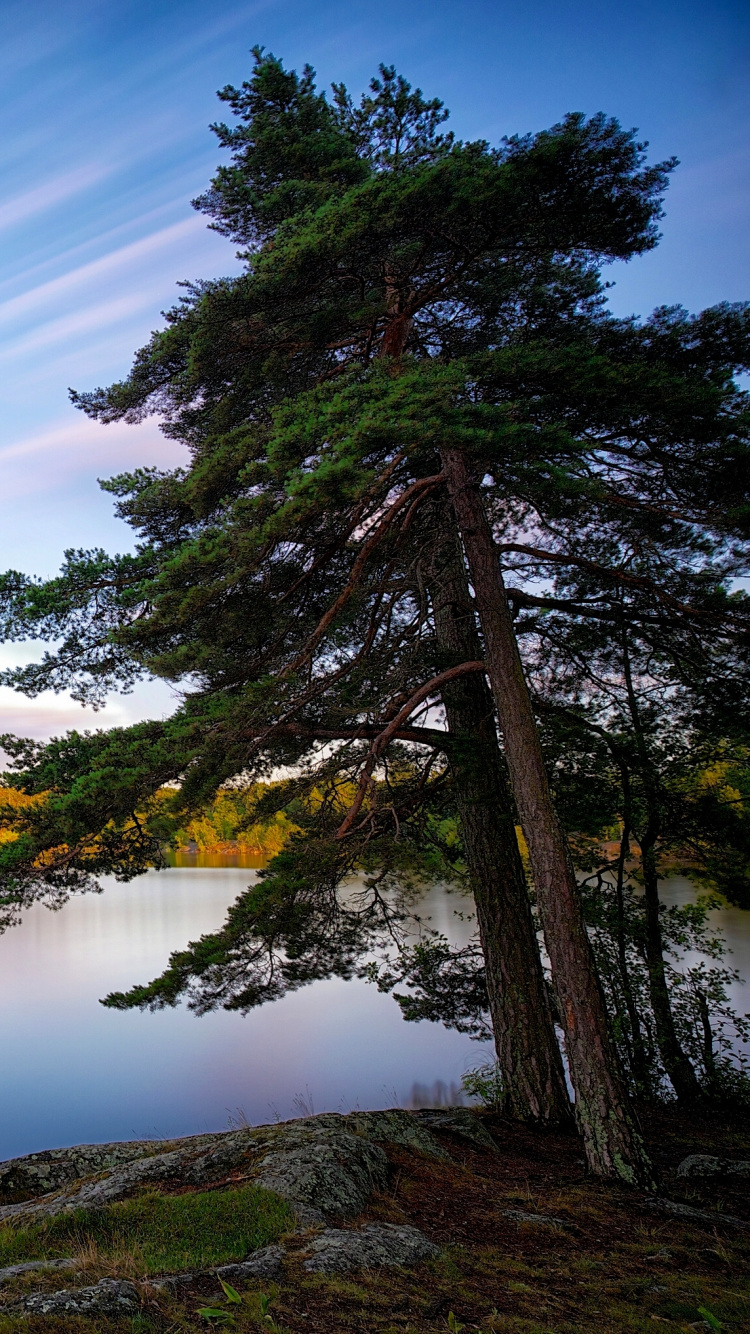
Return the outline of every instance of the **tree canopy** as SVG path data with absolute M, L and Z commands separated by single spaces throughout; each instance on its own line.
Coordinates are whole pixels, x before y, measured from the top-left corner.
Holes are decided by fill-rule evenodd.
M 565 750 L 544 770 L 533 713 L 593 736 L 598 726 L 636 769 L 641 802 L 655 756 L 652 743 L 621 739 L 622 692 L 601 682 L 620 673 L 626 643 L 639 680 L 665 678 L 674 710 L 696 734 L 726 739 L 748 694 L 745 667 L 726 668 L 748 636 L 747 604 L 733 582 L 747 570 L 749 400 L 735 379 L 750 363 L 750 307 L 721 305 L 696 316 L 664 308 L 645 321 L 615 319 L 606 307 L 601 266 L 647 252 L 657 243 L 662 196 L 674 161 L 648 166 L 645 145 L 606 116 L 570 115 L 546 132 L 490 144 L 461 142 L 442 130 L 446 112 L 386 66 L 358 104 L 337 84 L 331 100 L 258 48 L 251 81 L 220 93 L 238 123 L 213 127 L 231 158 L 196 202 L 246 261 L 240 277 L 189 286 L 120 384 L 72 396 L 85 413 L 105 423 L 158 414 L 164 430 L 189 448 L 187 466 L 164 473 L 148 467 L 103 483 L 138 537 L 134 554 L 69 551 L 59 579 L 43 582 L 9 571 L 0 582 L 4 637 L 55 641 L 40 663 L 4 673 L 3 681 L 31 694 L 51 687 L 95 703 L 149 673 L 182 684 L 184 698 L 171 719 L 35 743 L 4 737 L 17 787 L 44 798 L 8 818 L 18 836 L 0 849 L 9 903 L 83 887 L 102 869 L 128 877 L 151 862 L 169 829 L 160 789 L 174 783 L 175 819 L 229 782 L 251 781 L 291 764 L 298 792 L 319 791 L 304 829 L 232 911 L 225 932 L 201 942 L 158 981 L 116 1003 L 171 1003 L 198 979 L 206 997 L 243 1005 L 331 970 L 347 973 L 363 940 L 394 925 L 378 885 L 400 881 L 435 842 L 427 811 L 462 800 L 464 837 L 471 826 L 467 737 L 497 753 L 493 808 L 504 812 L 494 847 L 505 846 L 503 886 L 521 876 L 508 842 L 514 817 L 504 764 L 526 838 L 577 1096 L 576 1109 L 592 1167 L 646 1183 L 650 1175 L 628 1115 L 570 864 L 548 791 L 548 774 L 565 774 Z M 354 908 L 336 896 L 345 876 L 362 865 L 371 872 L 366 897 Z

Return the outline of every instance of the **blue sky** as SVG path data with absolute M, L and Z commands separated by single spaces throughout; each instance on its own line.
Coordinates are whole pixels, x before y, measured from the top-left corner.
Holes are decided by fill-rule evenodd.
M 98 545 L 121 550 L 129 545 L 129 531 L 111 515 L 111 499 L 99 492 L 95 479 L 141 463 L 178 463 L 179 448 L 161 436 L 155 423 L 104 428 L 87 422 L 68 403 L 67 386 L 86 389 L 121 377 L 175 295 L 178 280 L 236 272 L 232 246 L 209 231 L 188 202 L 204 187 L 221 156 L 207 125 L 223 114 L 214 90 L 248 76 L 251 45 L 262 43 L 292 66 L 313 63 L 322 87 L 342 78 L 356 94 L 381 62 L 394 63 L 413 82 L 445 101 L 459 136 L 489 138 L 541 129 L 571 110 L 611 113 L 649 140 L 654 160 L 676 153 L 681 162 L 668 193 L 662 243 L 656 253 L 611 271 L 613 309 L 645 315 L 658 303 L 680 303 L 692 309 L 750 297 L 750 6 L 739 0 L 610 3 L 606 0 L 494 0 L 320 0 L 226 0 L 4 0 L 0 9 L 0 401 L 0 567 L 53 574 L 64 548 Z M 0 689 L 0 729 L 42 735 L 93 720 L 63 696 L 30 701 Z M 111 724 L 173 706 L 165 688 L 150 686 L 112 704 L 97 722 Z M 8 645 L 0 651 L 3 664 L 29 656 Z

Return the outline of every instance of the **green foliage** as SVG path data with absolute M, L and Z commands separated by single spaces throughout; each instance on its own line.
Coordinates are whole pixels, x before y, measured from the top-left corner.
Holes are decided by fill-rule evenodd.
M 730 1003 L 728 987 L 739 979 L 737 970 L 725 966 L 726 947 L 720 932 L 708 925 L 708 913 L 720 906 L 718 899 L 705 896 L 696 903 L 662 908 L 660 916 L 665 971 L 678 1038 L 697 1072 L 705 1096 L 739 1110 L 750 1105 L 750 1080 L 744 1046 L 750 1036 L 750 1017 L 738 1013 Z M 669 1098 L 673 1096 L 659 1049 L 649 984 L 644 899 L 637 882 L 626 880 L 621 901 L 610 867 L 592 874 L 581 883 L 585 914 L 622 1068 L 633 1092 L 642 1098 Z M 453 947 L 437 932 L 415 945 L 402 945 L 386 962 L 370 961 L 363 973 L 383 990 L 392 992 L 406 1020 L 432 1019 L 484 1041 L 491 1036 L 484 962 L 478 939 L 463 947 Z M 505 1096 L 502 1070 L 492 1061 L 467 1072 L 461 1081 L 466 1092 L 492 1108 L 503 1108 Z M 640 1038 L 644 1058 L 639 1064 L 635 1042 Z M 395 990 L 406 983 L 408 993 Z M 686 965 L 686 954 L 697 960 Z
M 750 1036 L 750 1017 L 738 1014 L 729 1001 L 728 986 L 739 979 L 737 971 L 722 965 L 727 951 L 721 935 L 708 927 L 708 913 L 720 905 L 717 900 L 705 897 L 694 904 L 663 906 L 660 916 L 666 978 L 678 1037 L 708 1097 L 742 1106 L 750 1090 L 743 1047 Z M 622 1061 L 634 1091 L 642 1097 L 672 1095 L 660 1052 L 651 1000 L 647 962 L 646 929 L 643 897 L 637 885 L 626 883 L 621 904 L 611 873 L 596 873 L 583 883 L 584 906 L 614 1033 Z M 639 1066 L 634 1044 L 639 1037 L 645 1051 L 645 1061 Z M 686 965 L 685 954 L 699 957 L 697 962 Z M 628 1003 L 625 984 L 634 1002 L 634 1011 Z M 633 1030 L 634 1013 L 640 1026 L 637 1035 Z
M 461 1081 L 462 1087 L 469 1097 L 476 1099 L 492 1110 L 501 1111 L 505 1101 L 505 1093 L 502 1072 L 497 1062 L 489 1062 L 465 1072 Z
M 190 285 L 120 384 L 73 396 L 85 413 L 104 422 L 154 415 L 190 452 L 184 469 L 140 469 L 104 483 L 138 540 L 135 557 L 69 551 L 59 578 L 41 583 L 11 570 L 0 581 L 0 612 L 6 637 L 55 642 L 41 662 L 3 673 L 1 681 L 27 693 L 66 688 L 92 702 L 146 674 L 181 684 L 184 700 L 167 720 L 36 743 L 6 736 L 10 785 L 40 802 L 13 810 L 0 851 L 0 875 L 9 907 L 94 887 L 99 873 L 138 874 L 170 838 L 278 837 L 273 862 L 231 909 L 224 927 L 174 955 L 162 977 L 107 999 L 114 1006 L 175 1004 L 246 1009 L 324 975 L 349 976 L 384 939 L 403 944 L 404 920 L 421 883 L 466 874 L 455 838 L 456 788 L 470 738 L 445 732 L 439 716 L 448 673 L 476 667 L 441 645 L 434 612 L 447 548 L 456 544 L 440 455 L 447 441 L 467 457 L 493 528 L 565 823 L 591 840 L 621 820 L 640 841 L 647 885 L 674 808 L 704 857 L 705 874 L 744 886 L 745 825 L 708 791 L 690 788 L 664 737 L 684 733 L 686 751 L 714 742 L 740 745 L 750 677 L 735 657 L 750 635 L 747 597 L 730 591 L 746 568 L 750 510 L 750 401 L 734 378 L 750 365 L 750 307 L 721 305 L 697 315 L 666 307 L 645 321 L 615 319 L 604 306 L 601 266 L 653 248 L 672 161 L 647 165 L 643 143 L 608 117 L 572 114 L 538 135 L 464 144 L 443 130 L 446 111 L 385 66 L 357 106 L 341 84 L 328 102 L 307 66 L 299 76 L 258 48 L 250 80 L 220 93 L 237 123 L 214 128 L 231 157 L 197 204 L 243 251 L 247 266 L 238 278 Z M 400 1003 L 412 1017 L 438 1015 L 437 989 L 470 965 L 434 942 L 390 969 L 418 985 Z M 617 933 L 603 878 L 590 927 L 604 964 Z M 721 1013 L 723 980 L 715 971 L 693 979 L 696 1002 Z M 634 909 L 625 953 L 638 979 L 640 941 Z M 479 1003 L 454 987 L 454 1023 Z M 254 790 L 281 767 L 295 778 Z M 353 872 L 365 874 L 359 897 L 346 888 Z M 612 982 L 613 1021 L 626 1040 Z M 667 698 L 667 723 L 653 701 Z
M 486 977 L 480 944 L 476 938 L 461 948 L 451 947 L 447 939 L 439 933 L 430 932 L 415 945 L 405 944 L 385 962 L 370 961 L 362 974 L 377 985 L 380 991 L 392 993 L 406 1021 L 432 1020 L 481 1040 L 491 1039 L 492 1031 L 489 1023 Z M 400 993 L 394 988 L 405 984 L 411 989 L 406 993 Z
M 7 1265 L 30 1259 L 54 1257 L 74 1249 L 94 1246 L 102 1256 L 135 1255 L 144 1275 L 204 1268 L 245 1257 L 249 1252 L 274 1241 L 291 1226 L 292 1216 L 287 1204 L 268 1191 L 249 1185 L 234 1189 L 171 1196 L 150 1192 L 96 1211 L 78 1210 L 26 1228 L 6 1225 L 0 1228 L 0 1263 Z
M 230 1285 L 220 1278 L 220 1284 L 227 1300 L 233 1304 L 239 1304 L 242 1302 L 242 1298 L 238 1292 Z
M 720 1334 L 725 1328 L 722 1322 L 717 1319 L 712 1313 L 703 1306 L 697 1308 L 699 1314 L 710 1328 Z

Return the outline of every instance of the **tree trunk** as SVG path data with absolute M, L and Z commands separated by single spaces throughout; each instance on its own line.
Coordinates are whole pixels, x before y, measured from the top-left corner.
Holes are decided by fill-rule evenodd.
M 704 1065 L 709 1086 L 712 1091 L 716 1089 L 716 1078 L 717 1072 L 712 1030 L 710 1022 L 710 1015 L 706 993 L 698 988 L 696 995 L 702 1031 Z
M 692 1102 L 701 1097 L 700 1085 L 693 1067 L 680 1044 L 675 1027 L 664 963 L 663 939 L 661 929 L 656 846 L 661 824 L 661 806 L 658 788 L 634 687 L 627 636 L 623 627 L 622 643 L 624 675 L 646 807 L 646 826 L 639 840 L 643 875 L 646 936 L 646 958 L 649 981 L 649 991 L 659 1051 L 666 1071 L 680 1102 Z
M 583 1138 L 588 1165 L 593 1172 L 647 1188 L 653 1187 L 653 1173 L 629 1107 L 625 1087 L 608 1027 L 606 1011 L 585 926 L 577 886 L 566 843 L 552 803 L 539 737 L 519 654 L 495 545 L 479 491 L 459 450 L 443 450 L 443 465 L 463 544 L 484 640 L 486 661 L 504 743 L 513 794 L 528 847 L 545 938 L 563 1021 L 571 1078 L 576 1095 L 575 1116 Z
M 658 889 L 658 871 L 651 829 L 647 828 L 640 843 L 643 875 L 646 936 L 646 958 L 649 981 L 649 991 L 659 1051 L 668 1076 L 680 1101 L 689 1103 L 701 1097 L 701 1089 L 694 1068 L 683 1050 L 676 1033 L 665 969 L 660 917 L 660 903 Z
M 471 676 L 447 685 L 441 692 L 452 739 L 450 756 L 456 779 L 456 799 L 465 855 L 473 890 L 486 973 L 492 1028 L 505 1097 L 505 1112 L 516 1119 L 552 1124 L 571 1120 L 571 1107 L 546 989 L 527 887 L 517 844 L 511 802 L 498 745 L 492 697 L 483 676 Z M 431 586 L 437 643 L 441 654 L 440 667 L 481 656 L 481 647 L 455 529 L 439 552 L 436 573 Z
M 625 878 L 626 862 L 630 852 L 631 821 L 629 775 L 626 766 L 620 763 L 623 791 L 623 822 L 617 868 L 616 891 L 617 914 L 616 937 L 622 988 L 631 1031 L 632 1069 L 636 1089 L 641 1096 L 650 1096 L 652 1090 L 640 1019 L 633 994 L 628 966 L 625 915 Z

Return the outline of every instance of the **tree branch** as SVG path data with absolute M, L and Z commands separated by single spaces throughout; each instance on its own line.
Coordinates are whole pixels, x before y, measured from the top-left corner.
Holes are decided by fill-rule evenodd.
M 442 686 L 459 677 L 472 673 L 485 671 L 485 664 L 480 661 L 471 661 L 451 668 L 437 675 L 420 687 L 401 708 L 394 718 L 379 734 L 372 743 L 369 755 L 361 773 L 358 791 L 354 800 L 336 834 L 337 839 L 343 838 L 349 831 L 362 805 L 377 760 L 406 720 L 416 707 Z

